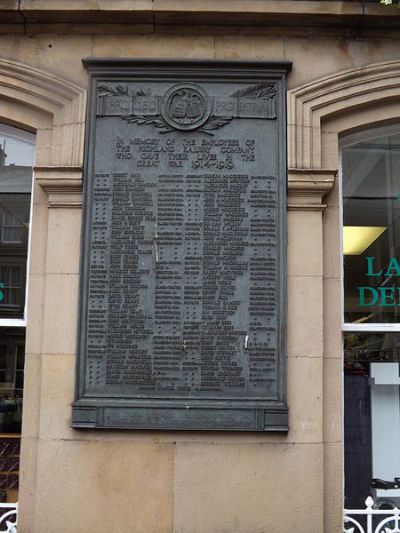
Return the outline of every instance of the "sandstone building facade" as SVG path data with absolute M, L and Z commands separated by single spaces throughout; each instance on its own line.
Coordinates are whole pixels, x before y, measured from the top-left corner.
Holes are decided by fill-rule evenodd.
M 400 14 L 396 8 L 385 8 L 373 0 L 118 0 L 93 2 L 89 0 L 3 0 L 0 4 L 0 134 L 34 148 L 34 162 L 11 162 L 10 143 L 2 146 L 13 167 L 34 168 L 28 257 L 26 314 L 1 316 L 0 325 L 4 337 L 10 328 L 26 333 L 19 484 L 18 533 L 127 531 L 141 533 L 259 533 L 263 532 L 336 533 L 343 531 L 344 471 L 343 333 L 372 332 L 396 332 L 396 320 L 383 317 L 379 326 L 362 329 L 363 321 L 342 327 L 342 149 L 372 138 L 400 134 Z M 82 58 L 110 58 L 239 60 L 290 61 L 293 67 L 287 77 L 287 374 L 288 431 L 272 433 L 78 430 L 70 428 L 75 386 L 85 123 L 88 76 Z M 17 193 L 6 186 L 13 179 L 4 177 L 0 193 Z M 18 427 L 9 426 L 4 433 L 18 439 Z M 18 496 L 10 488 L 8 500 Z M 19 193 L 27 191 L 28 177 Z M 15 385 L 20 364 L 12 378 Z

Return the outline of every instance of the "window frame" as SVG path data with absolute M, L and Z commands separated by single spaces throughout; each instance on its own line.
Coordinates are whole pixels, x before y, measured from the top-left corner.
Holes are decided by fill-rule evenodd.
M 0 135 L 7 135 L 14 138 L 20 142 L 24 142 L 33 146 L 34 154 L 32 165 L 32 180 L 30 194 L 30 204 L 29 219 L 28 238 L 25 283 L 25 303 L 24 307 L 23 318 L 0 318 L 0 328 L 5 327 L 13 327 L 26 328 L 27 322 L 27 317 L 29 298 L 29 269 L 31 253 L 32 214 L 33 208 L 33 197 L 34 175 L 35 152 L 36 140 L 36 135 L 23 129 L 0 122 Z M 9 242 L 6 244 L 13 244 Z
M 9 240 L 5 238 L 5 230 L 13 230 L 17 229 L 21 231 L 21 228 L 24 226 L 18 221 L 18 217 L 14 213 L 3 210 L 1 224 L 1 229 L 0 242 L 3 244 L 19 244 L 23 243 L 23 237 L 19 240 Z M 6 223 L 7 216 L 11 216 L 17 223 L 11 224 Z
M 339 207 L 340 269 L 341 315 L 342 365 L 344 369 L 345 357 L 345 351 L 344 347 L 345 335 L 349 333 L 359 333 L 382 334 L 387 333 L 393 335 L 400 332 L 400 322 L 374 322 L 358 323 L 345 322 L 345 300 L 344 296 L 345 290 L 344 284 L 345 278 L 343 244 L 344 210 L 343 187 L 343 149 L 349 147 L 365 142 L 372 141 L 384 136 L 400 135 L 400 123 L 384 126 L 371 127 L 357 132 L 346 135 L 339 139 L 339 183 L 338 181 Z M 342 480 L 343 502 L 345 502 L 346 492 L 345 447 L 345 387 L 344 370 L 342 370 L 342 445 L 343 443 L 342 456 L 343 461 Z M 373 477 L 374 467 L 374 454 L 373 450 L 374 446 L 372 420 L 372 404 L 371 407 L 371 474 Z M 378 502 L 382 496 L 377 493 Z M 393 496 L 389 494 L 387 497 L 389 500 Z M 371 387 L 368 392 L 371 394 Z
M 372 322 L 357 324 L 349 322 L 345 322 L 344 295 L 344 265 L 343 242 L 343 215 L 344 211 L 343 206 L 343 172 L 342 161 L 344 148 L 353 146 L 363 142 L 370 141 L 385 136 L 396 135 L 400 135 L 400 124 L 393 124 L 386 126 L 377 126 L 346 135 L 340 138 L 339 145 L 339 207 L 340 229 L 340 276 L 341 298 L 341 327 L 342 333 L 353 332 L 400 332 L 400 322 L 392 323 Z

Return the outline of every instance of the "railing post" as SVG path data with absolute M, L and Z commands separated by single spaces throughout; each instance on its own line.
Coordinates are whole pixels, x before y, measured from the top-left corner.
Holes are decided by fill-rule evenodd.
M 367 514 L 367 533 L 373 533 L 372 517 L 373 513 L 373 506 L 374 502 L 371 496 L 368 496 L 365 502 Z

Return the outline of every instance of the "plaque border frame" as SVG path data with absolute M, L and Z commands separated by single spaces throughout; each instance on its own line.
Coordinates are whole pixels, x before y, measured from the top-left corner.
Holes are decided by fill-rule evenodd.
M 81 59 L 89 74 L 89 83 L 86 120 L 84 165 L 83 170 L 84 181 L 81 244 L 80 285 L 78 309 L 78 327 L 75 399 L 72 405 L 72 416 L 71 427 L 77 429 L 111 429 L 152 430 L 284 432 L 288 431 L 288 408 L 286 402 L 286 365 L 287 291 L 286 286 L 287 262 L 286 251 L 287 145 L 286 76 L 293 64 L 289 61 L 219 60 L 195 60 L 108 58 L 89 58 Z M 96 84 L 98 80 L 109 81 L 149 78 L 155 81 L 187 82 L 206 81 L 245 81 L 255 83 L 274 81 L 277 85 L 277 104 L 278 144 L 279 150 L 277 180 L 278 186 L 278 252 L 277 256 L 279 280 L 278 344 L 277 400 L 235 399 L 146 398 L 142 399 L 111 396 L 107 397 L 85 394 L 86 355 L 84 347 L 87 328 L 88 257 L 90 230 L 89 196 L 93 174 L 93 163 L 95 151 L 96 99 Z

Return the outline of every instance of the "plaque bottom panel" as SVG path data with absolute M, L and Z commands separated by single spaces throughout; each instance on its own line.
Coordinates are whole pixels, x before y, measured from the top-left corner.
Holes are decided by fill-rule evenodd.
M 288 431 L 288 414 L 286 408 L 269 410 L 264 409 L 218 408 L 178 407 L 174 408 L 148 407 L 130 407 L 112 406 L 96 407 L 77 405 L 73 407 L 72 427 L 78 429 L 130 429 L 134 428 L 139 429 L 168 430 L 210 430 L 233 431 Z

